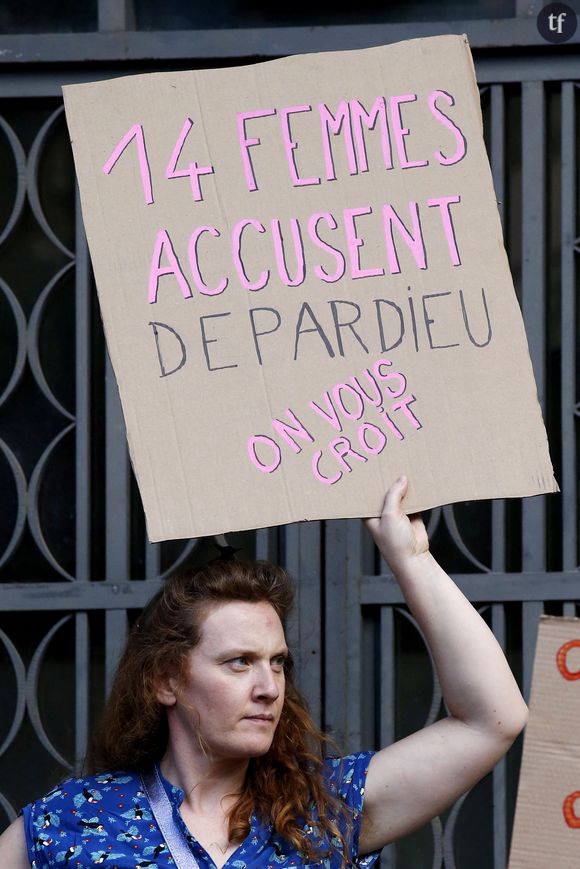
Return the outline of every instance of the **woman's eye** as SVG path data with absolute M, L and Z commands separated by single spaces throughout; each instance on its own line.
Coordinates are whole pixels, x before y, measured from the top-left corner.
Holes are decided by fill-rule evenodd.
M 245 656 L 240 656 L 233 659 L 230 659 L 227 663 L 236 668 L 240 669 L 246 667 L 249 663 L 249 659 Z
M 286 662 L 286 658 L 284 655 L 280 655 L 272 660 L 272 665 L 275 670 L 282 670 Z

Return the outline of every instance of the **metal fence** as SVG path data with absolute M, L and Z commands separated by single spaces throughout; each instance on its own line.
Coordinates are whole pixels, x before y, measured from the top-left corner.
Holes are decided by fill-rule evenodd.
M 216 553 L 213 539 L 151 545 L 146 541 L 143 516 L 128 461 L 122 417 L 114 378 L 106 359 L 59 90 L 60 83 L 127 73 L 122 50 L 101 69 L 89 68 L 62 47 L 62 59 L 72 64 L 66 71 L 12 65 L 0 79 L 0 493 L 0 685 L 0 822 L 11 819 L 17 809 L 82 759 L 92 719 L 97 714 L 131 618 L 158 587 L 164 575 L 183 561 L 203 562 Z M 543 56 L 519 52 L 477 59 L 487 142 L 512 267 L 526 325 L 541 404 L 547 424 L 561 496 L 461 505 L 430 510 L 427 519 L 434 552 L 489 622 L 528 693 L 538 619 L 542 612 L 575 615 L 580 592 L 578 565 L 577 419 L 577 255 L 579 251 L 577 168 L 580 70 L 576 51 Z M 348 750 L 387 743 L 442 715 L 441 693 L 418 628 L 404 606 L 400 592 L 357 521 L 314 522 L 227 537 L 231 546 L 285 563 L 298 579 L 297 608 L 287 632 L 297 654 L 298 673 L 315 718 Z M 505 867 L 516 790 L 518 746 L 497 769 L 439 820 L 383 853 L 383 867 Z M 145 34 L 156 69 L 167 45 L 160 34 Z

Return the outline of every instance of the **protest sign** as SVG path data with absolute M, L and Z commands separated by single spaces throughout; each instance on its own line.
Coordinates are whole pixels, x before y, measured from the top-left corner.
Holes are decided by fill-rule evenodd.
M 133 464 L 143 500 L 150 540 L 203 535 L 310 519 L 378 515 L 386 487 L 404 471 L 412 481 L 405 505 L 411 511 L 468 499 L 529 495 L 556 490 L 521 317 L 506 259 L 482 131 L 478 92 L 466 38 L 449 35 L 359 51 L 313 54 L 239 68 L 139 75 L 63 88 L 85 222 L 109 350 L 120 391 Z
M 509 869 L 544 869 L 550 865 L 559 869 L 576 869 L 580 864 L 580 756 L 579 739 L 580 717 L 580 618 L 541 617 L 538 636 L 530 703 L 530 717 L 525 739 L 509 865 Z

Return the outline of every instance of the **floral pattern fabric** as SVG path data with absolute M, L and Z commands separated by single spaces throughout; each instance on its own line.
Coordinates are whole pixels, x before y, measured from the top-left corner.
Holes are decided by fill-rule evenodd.
M 88 777 L 68 779 L 22 811 L 29 859 L 33 869 L 104 866 L 108 869 L 167 869 L 176 866 L 164 842 L 137 773 L 115 772 Z M 330 758 L 325 763 L 325 775 L 330 791 L 340 797 L 353 811 L 353 824 L 349 858 L 364 869 L 368 869 L 378 857 L 378 852 L 358 858 L 358 843 L 366 777 L 372 753 L 361 753 L 343 758 Z M 253 815 L 249 834 L 224 865 L 223 869 L 288 869 L 305 864 L 305 858 L 275 832 L 270 824 L 265 824 Z M 179 812 L 184 793 L 161 777 L 173 807 L 175 821 L 180 826 L 201 869 L 217 869 L 205 850 L 188 831 Z M 336 854 L 320 861 L 321 869 L 340 869 L 340 856 Z M 307 832 L 316 839 L 316 828 L 308 827 Z

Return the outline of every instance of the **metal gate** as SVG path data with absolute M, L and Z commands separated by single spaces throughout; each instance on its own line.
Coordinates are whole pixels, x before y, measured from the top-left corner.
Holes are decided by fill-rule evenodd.
M 13 65 L 0 78 L 0 663 L 0 827 L 18 808 L 79 762 L 132 617 L 158 587 L 164 575 L 185 560 L 201 563 L 216 554 L 213 539 L 151 545 L 146 541 L 143 516 L 127 456 L 122 418 L 114 378 L 106 359 L 59 90 L 60 84 L 125 74 L 130 53 L 115 33 L 109 42 L 96 42 L 91 57 L 106 61 L 99 69 L 82 64 L 84 43 L 61 40 L 60 59 L 70 64 L 65 72 Z M 576 614 L 580 592 L 578 568 L 578 501 L 576 463 L 578 444 L 576 257 L 580 249 L 578 222 L 579 65 L 577 51 L 545 56 L 514 52 L 505 56 L 476 58 L 487 141 L 510 258 L 523 313 L 561 496 L 438 508 L 427 516 L 434 553 L 488 620 L 528 693 L 539 614 Z M 300 679 L 315 718 L 347 749 L 379 747 L 442 715 L 441 695 L 422 638 L 399 593 L 357 521 L 313 523 L 228 536 L 228 545 L 283 562 L 299 580 L 296 612 L 287 632 L 296 651 Z M 517 745 L 495 771 L 439 820 L 384 852 L 382 867 L 503 867 L 506 863 L 519 761 Z M 200 48 L 195 65 L 175 48 L 173 68 L 223 62 L 233 44 L 226 33 L 218 49 Z M 159 34 L 148 33 L 149 56 L 149 68 L 161 68 L 168 44 Z M 59 61 L 58 41 L 49 48 L 38 43 L 41 60 Z M 290 50 L 310 50 L 310 32 L 305 29 Z M 373 33 L 364 44 L 391 41 L 399 35 Z M 264 45 L 268 37 L 253 31 L 253 45 Z M 264 53 L 288 53 L 275 42 Z

